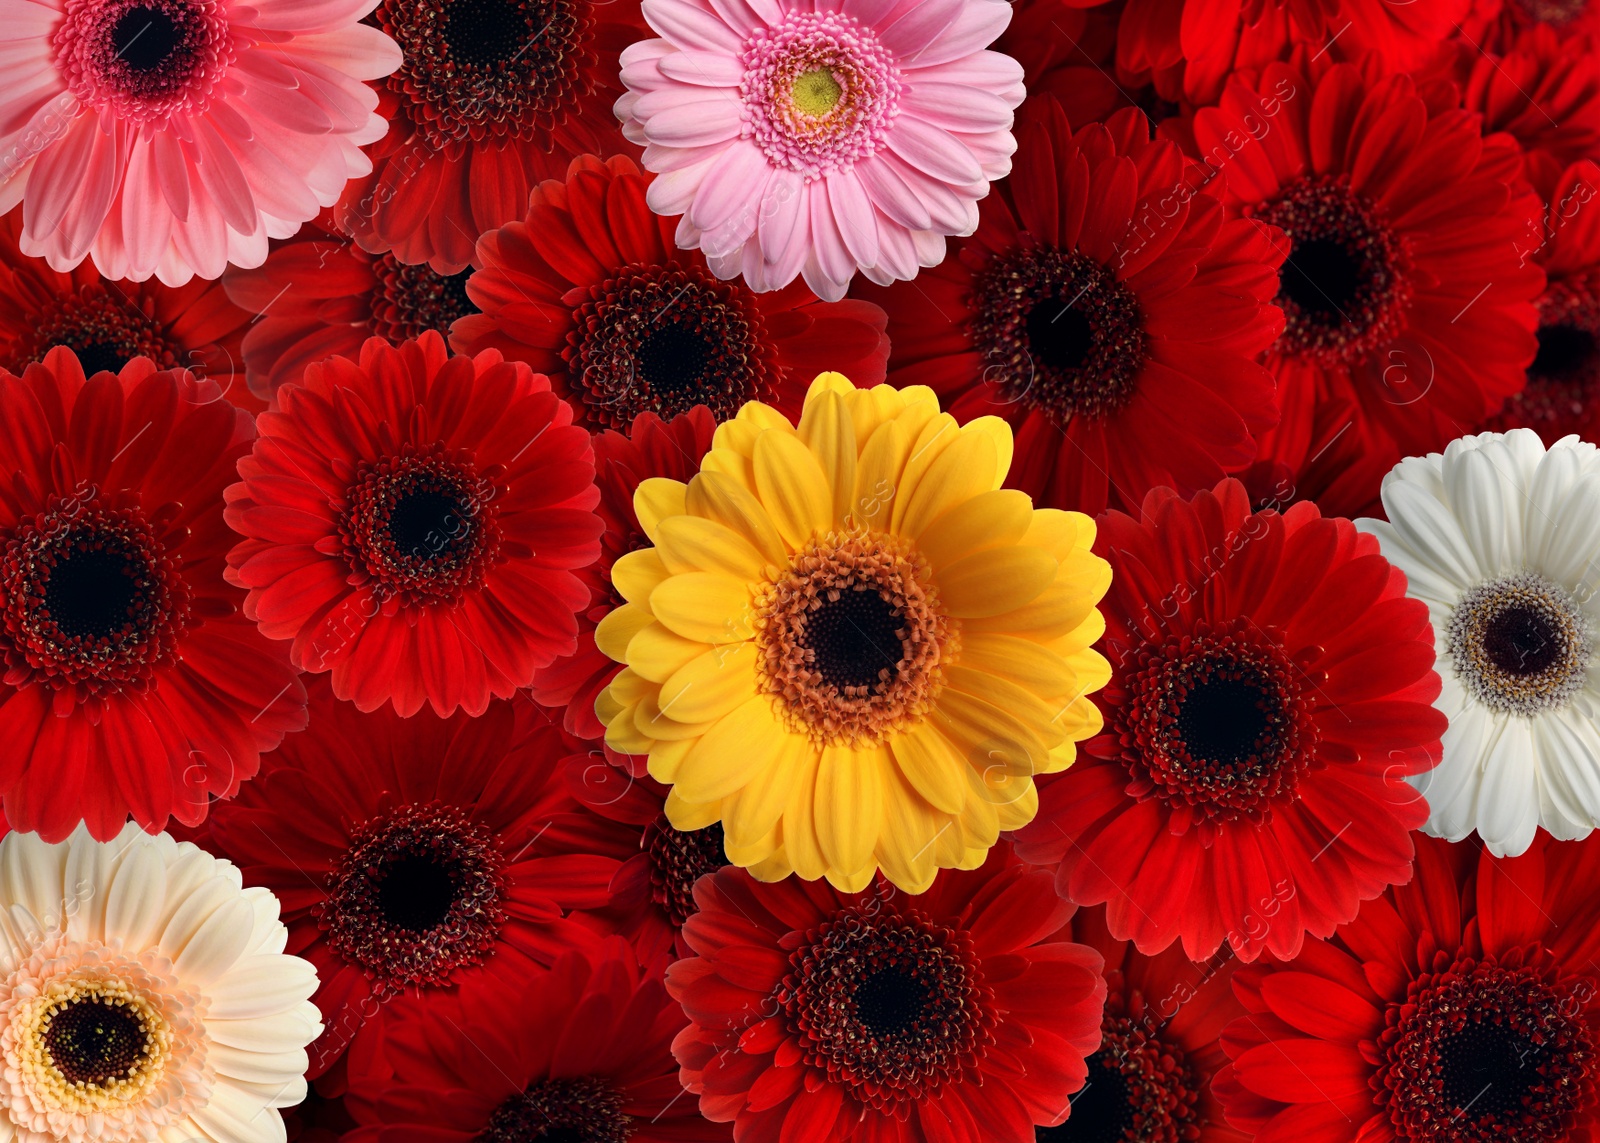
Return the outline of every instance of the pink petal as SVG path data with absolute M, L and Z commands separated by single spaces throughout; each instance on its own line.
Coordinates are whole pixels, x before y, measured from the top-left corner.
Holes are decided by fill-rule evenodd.
M 948 132 L 932 124 L 907 116 L 900 116 L 889 132 L 888 149 L 913 167 L 948 184 L 961 185 L 982 181 L 982 170 L 968 149 Z

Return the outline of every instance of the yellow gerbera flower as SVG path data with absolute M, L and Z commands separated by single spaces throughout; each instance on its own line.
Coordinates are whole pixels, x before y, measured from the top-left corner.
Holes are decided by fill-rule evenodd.
M 727 858 L 765 880 L 825 877 L 844 892 L 861 890 L 878 868 L 904 891 L 923 892 L 941 867 L 976 868 L 1001 832 L 1027 824 L 1038 808 L 1032 775 L 1063 770 L 1075 760 L 1075 743 L 1100 731 L 1101 717 L 1087 695 L 1106 684 L 1110 666 L 1091 646 L 1105 629 L 1096 605 L 1110 585 L 1110 566 L 1091 552 L 1095 524 L 1083 514 L 1034 508 L 1026 494 L 1001 488 L 1014 448 L 1009 426 L 992 416 L 959 426 L 927 387 L 857 389 L 839 374 L 822 374 L 810 387 L 798 429 L 770 406 L 752 401 L 719 429 L 698 474 L 688 482 L 646 479 L 635 494 L 636 513 L 654 547 L 627 554 L 613 566 L 613 583 L 628 603 L 607 615 L 595 635 L 601 650 L 627 665 L 596 703 L 612 749 L 649 756 L 649 773 L 672 787 L 665 812 L 680 831 L 723 822 Z

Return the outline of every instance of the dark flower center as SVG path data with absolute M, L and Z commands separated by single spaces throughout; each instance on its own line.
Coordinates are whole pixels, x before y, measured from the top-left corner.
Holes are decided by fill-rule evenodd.
M 709 405 L 719 421 L 731 418 L 746 401 L 770 398 L 780 378 L 780 370 L 766 341 L 763 322 L 751 296 L 742 286 L 718 281 L 701 266 L 671 263 L 661 266 L 631 265 L 588 291 L 589 297 L 575 309 L 564 355 L 584 421 L 625 431 L 639 413 L 652 412 L 667 420 L 699 404 Z
M 460 317 L 480 311 L 466 294 L 466 283 L 472 272 L 471 268 L 450 276 L 439 275 L 426 265 L 406 265 L 386 254 L 374 259 L 374 270 L 379 283 L 372 300 L 372 326 L 374 334 L 396 344 L 433 330 L 447 337 L 451 326 Z
M 527 14 L 521 6 L 508 0 L 451 0 L 445 11 L 445 39 L 454 58 L 458 61 L 481 66 L 505 62 L 528 43 L 529 33 Z
M 1383 221 L 1375 204 L 1351 191 L 1345 180 L 1329 176 L 1310 176 L 1291 185 L 1282 197 L 1260 209 L 1256 217 L 1283 230 L 1291 246 L 1282 268 L 1277 304 L 1284 310 L 1286 326 L 1276 348 L 1286 354 L 1305 357 L 1326 366 L 1351 365 L 1394 338 L 1403 329 L 1403 314 L 1412 296 L 1408 262 L 1401 241 Z
M 1509 674 L 1521 676 L 1535 675 L 1549 668 L 1559 658 L 1561 647 L 1561 633 L 1557 621 L 1543 610 L 1526 604 L 1514 603 L 1495 613 L 1485 625 L 1482 638 L 1484 652 L 1497 669 Z
M 1268 730 L 1276 694 L 1263 688 L 1260 679 L 1247 674 L 1242 677 L 1213 676 L 1189 689 L 1178 705 L 1177 733 L 1195 760 L 1232 766 L 1249 757 Z
M 490 834 L 459 808 L 435 805 L 404 805 L 372 820 L 352 833 L 350 848 L 328 881 L 327 899 L 318 906 L 319 922 L 335 952 L 368 975 L 378 996 L 388 996 L 408 987 L 446 985 L 457 968 L 479 964 L 491 954 L 506 916 L 503 859 Z
M 1054 1128 L 1037 1128 L 1037 1143 L 1180 1143 L 1201 1138 L 1203 1119 L 1198 1106 L 1204 1083 L 1181 1049 L 1163 1040 L 1124 1016 L 1108 1014 L 1103 1025 L 1102 1047 L 1088 1059 L 1086 1084 L 1072 1097 L 1068 1121 Z
M 494 1111 L 485 1129 L 475 1137 L 474 1143 L 625 1143 L 633 1133 L 633 1118 L 623 1112 L 624 1097 L 602 1078 L 584 1077 L 542 1080 L 504 1102 Z
M 1526 717 L 1564 705 L 1583 687 L 1593 652 L 1593 635 L 1579 603 L 1560 585 L 1531 573 L 1520 573 L 1481 584 L 1464 595 L 1452 613 L 1446 629 L 1446 651 L 1467 690 L 1493 709 Z
M 1087 1059 L 1087 1076 L 1084 1086 L 1071 1098 L 1069 1119 L 1056 1127 L 1040 1127 L 1036 1129 L 1036 1143 L 1121 1143 L 1133 1121 L 1135 1109 L 1130 1102 L 1128 1085 L 1121 1071 L 1103 1050 Z
M 111 90 L 127 105 L 133 104 L 135 118 L 152 118 L 171 112 L 175 101 L 193 106 L 205 99 L 213 67 L 228 55 L 226 18 L 183 0 L 146 0 L 125 6 L 113 0 L 101 5 L 87 6 L 59 26 L 54 36 L 59 56 L 68 75 L 87 73 L 93 77 L 90 97 Z
M 652 898 L 666 913 L 674 927 L 681 928 L 685 921 L 699 910 L 693 898 L 693 887 L 700 877 L 726 866 L 728 862 L 724 852 L 724 835 L 720 822 L 698 830 L 682 831 L 674 829 L 662 815 L 647 831 L 644 842 L 651 866 Z
M 807 616 L 803 641 L 812 654 L 812 665 L 826 683 L 841 688 L 865 688 L 879 685 L 893 676 L 904 655 L 904 620 L 891 600 L 864 583 L 821 599 L 818 607 Z
M 44 603 L 58 630 L 68 638 L 102 640 L 125 633 L 149 606 L 149 576 L 136 547 L 114 542 L 93 547 L 75 546 L 66 549 L 51 571 L 45 585 Z
M 168 340 L 152 318 L 137 306 L 119 300 L 101 286 L 87 286 L 75 293 L 57 300 L 30 317 L 27 328 L 20 329 L 15 351 L 5 365 L 11 371 L 20 374 L 27 364 L 41 361 L 49 350 L 61 345 L 74 351 L 86 378 L 102 371 L 117 372 L 135 356 L 149 357 L 162 369 L 184 364 L 181 347 Z
M 1540 302 L 1541 324 L 1537 332 L 1538 351 L 1527 371 L 1527 387 L 1507 400 L 1505 411 L 1512 424 L 1535 428 L 1548 443 L 1575 432 L 1590 437 L 1596 397 L 1600 395 L 1600 299 L 1593 295 L 1582 280 L 1556 282 Z
M 1134 294 L 1108 269 L 1080 252 L 1065 252 L 1034 243 L 1020 246 L 996 257 L 975 278 L 970 304 L 969 334 L 984 363 L 983 377 L 1000 403 L 1020 403 L 1045 412 L 1062 426 L 1075 416 L 1104 417 L 1123 409 L 1133 395 L 1135 382 L 1147 356 L 1142 314 Z
M 1537 332 L 1538 351 L 1528 371 L 1531 378 L 1535 376 L 1552 380 L 1569 380 L 1593 370 L 1596 357 L 1597 339 L 1594 331 L 1569 325 L 1542 326 Z
M 940 1089 L 976 1065 L 994 1041 L 993 1001 L 966 933 L 933 924 L 916 913 L 891 914 L 866 904 L 844 910 L 809 934 L 790 956 L 791 968 L 776 996 L 805 1062 L 850 1089 L 855 1098 L 883 1112 L 910 1101 L 936 1097 Z
M 387 521 L 389 536 L 395 551 L 416 560 L 426 560 L 437 554 L 456 537 L 471 526 L 468 501 L 455 488 L 419 486 L 404 491 L 394 502 Z
M 147 72 L 154 70 L 167 60 L 178 47 L 182 36 L 180 28 L 166 12 L 156 9 L 136 7 L 125 10 L 112 29 L 112 41 L 116 55 L 136 71 Z
M 1527 17 L 1536 22 L 1560 26 L 1576 20 L 1586 12 L 1588 7 L 1588 0 L 1517 0 L 1518 5 Z
M 151 1049 L 149 1030 L 137 1009 L 90 995 L 74 999 L 53 1014 L 42 1036 L 43 1045 L 56 1069 L 69 1083 L 99 1086 L 107 1081 L 134 1076 L 150 1057 Z

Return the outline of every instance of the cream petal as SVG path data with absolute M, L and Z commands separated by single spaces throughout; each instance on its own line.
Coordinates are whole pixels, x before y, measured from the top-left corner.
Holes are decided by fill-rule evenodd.
M 104 929 L 108 942 L 129 950 L 144 948 L 158 938 L 167 890 L 166 864 L 155 846 L 133 844 L 129 847 L 106 892 Z

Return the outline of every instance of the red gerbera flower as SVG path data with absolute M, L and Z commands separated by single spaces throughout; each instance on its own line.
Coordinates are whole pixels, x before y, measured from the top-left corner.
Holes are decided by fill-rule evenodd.
M 1462 87 L 1464 108 L 1481 114 L 1483 133 L 1507 132 L 1529 151 L 1545 151 L 1562 165 L 1600 154 L 1600 46 L 1593 36 L 1559 32 L 1543 24 L 1520 28 L 1502 52 L 1487 52 L 1474 43 L 1458 40 L 1445 58 L 1447 76 Z
M 683 1081 L 708 1119 L 733 1122 L 736 1143 L 824 1139 L 844 1143 L 1034 1143 L 1035 1127 L 1061 1124 L 1086 1076 L 1085 1058 L 1098 1049 L 1105 988 L 1099 953 L 1069 940 L 1071 907 L 1054 895 L 1047 872 L 1022 868 L 1001 846 L 977 871 L 943 871 L 928 892 L 916 898 L 897 893 L 881 879 L 860 894 L 844 894 L 821 882 L 761 882 L 734 866 L 701 879 L 695 891 L 700 911 L 686 922 L 684 935 L 697 956 L 675 962 L 667 970 L 667 987 L 693 1021 L 674 1042 Z
M 1192 125 L 1199 153 L 1225 178 L 1232 203 L 1248 217 L 1284 231 L 1288 250 L 1278 300 L 1288 324 L 1266 360 L 1278 378 L 1285 419 L 1262 450 L 1269 459 L 1311 432 L 1306 419 L 1322 404 L 1343 397 L 1378 431 L 1408 453 L 1433 451 L 1475 425 L 1519 387 L 1536 348 L 1533 334 L 1542 275 L 1535 265 L 1520 265 L 1515 245 L 1537 211 L 1537 198 L 1521 173 L 1520 149 L 1508 135 L 1481 138 L 1475 116 L 1425 99 L 1409 76 L 1379 77 L 1376 65 L 1329 64 L 1325 58 L 1305 69 L 1280 62 L 1230 78 L 1220 106 L 1197 111 Z
M 165 286 L 153 278 L 142 282 L 103 279 L 87 260 L 70 272 L 53 271 L 44 260 L 23 255 L 18 246 L 23 212 L 14 210 L 0 219 L 0 367 L 17 375 L 57 345 L 72 349 L 87 376 L 105 369 L 116 373 L 135 356 L 149 357 L 159 369 L 182 368 L 216 383 L 222 396 L 253 414 L 263 408 L 246 387 L 240 339 L 252 315 L 232 304 L 217 283 L 196 278 L 179 287 Z
M 257 315 L 242 341 L 241 362 L 252 394 L 266 403 L 282 385 L 300 381 L 307 365 L 335 355 L 356 359 L 366 339 L 376 336 L 396 344 L 431 330 L 445 336 L 458 316 L 478 312 L 464 291 L 470 268 L 446 277 L 425 264 L 407 265 L 390 254 L 369 254 L 330 226 L 307 225 L 294 238 L 275 244 L 263 265 L 253 269 L 230 268 L 222 282 L 231 301 Z
M 223 558 L 232 539 L 222 519 L 221 496 L 255 435 L 250 416 L 222 399 L 220 387 L 182 370 L 158 371 L 148 358 L 136 357 L 115 374 L 100 371 L 87 381 L 73 353 L 58 347 L 18 377 L 0 371 L 0 647 L 6 669 L 0 687 L 0 789 L 9 826 L 61 841 L 82 819 L 95 837 L 108 841 L 132 818 L 153 832 L 173 817 L 191 824 L 204 817 L 210 797 L 232 795 L 288 731 L 305 726 L 305 693 L 285 655 L 239 613 L 243 595 L 224 581 Z
M 1231 479 L 1187 502 L 1164 489 L 1148 496 L 1139 521 L 1113 511 L 1101 519 L 1095 549 L 1113 563 L 1105 648 L 1114 676 L 1101 695 L 1107 731 L 1087 744 L 1075 767 L 1040 784 L 1039 816 L 1018 834 L 1018 854 L 1034 864 L 1058 864 L 1057 888 L 1080 905 L 1107 903 L 1110 931 L 1151 953 L 1180 939 L 1193 960 L 1209 956 L 1226 940 L 1240 958 L 1295 956 L 1305 931 L 1324 936 L 1387 886 L 1410 878 L 1411 830 L 1426 820 L 1426 807 L 1403 778 L 1438 764 L 1445 718 L 1429 705 L 1440 690 L 1426 605 L 1405 597 L 1405 580 L 1347 520 L 1322 518 L 1312 503 L 1252 515 L 1243 485 Z
M 227 520 L 244 538 L 229 554 L 229 581 L 250 589 L 244 608 L 270 638 L 292 639 L 291 658 L 303 671 L 332 671 L 333 692 L 367 711 L 391 701 L 400 715 L 411 715 L 427 701 L 443 716 L 462 706 L 473 715 L 530 683 L 535 670 L 576 649 L 577 613 L 588 604 L 588 592 L 575 573 L 596 559 L 603 524 L 592 511 L 598 499 L 588 434 L 571 425 L 571 410 L 551 393 L 546 379 L 492 351 L 449 359 L 442 337 L 430 332 L 397 348 L 374 338 L 363 344 L 359 363 L 339 356 L 307 368 L 304 383 L 278 391 L 278 409 L 260 416 L 261 440 L 238 468 L 243 481 L 228 490 Z
M 669 418 L 698 404 L 708 405 L 719 421 L 729 419 L 749 400 L 762 400 L 797 418 L 809 383 L 820 371 L 838 371 L 863 387 L 881 382 L 888 351 L 882 312 L 862 301 L 820 302 L 801 281 L 777 291 L 755 294 L 740 281 L 720 281 L 710 272 L 701 251 L 675 249 L 676 218 L 652 214 L 644 197 L 652 178 L 622 155 L 603 162 L 587 155 L 572 162 L 564 182 L 544 182 L 534 192 L 525 217 L 483 236 L 478 247 L 479 270 L 468 280 L 467 293 L 482 314 L 464 318 L 455 325 L 450 343 L 460 353 L 493 348 L 550 376 L 556 392 L 572 403 L 580 425 L 626 429 L 642 411 Z
M 1017 437 L 1007 484 L 1049 505 L 1095 513 L 1110 503 L 1133 505 L 1157 485 L 1193 491 L 1249 464 L 1256 454 L 1254 435 L 1271 427 L 1277 415 L 1270 374 L 1253 360 L 1282 330 L 1282 316 L 1269 302 L 1278 285 L 1271 235 L 1243 220 L 1226 221 L 1218 198 L 1189 190 L 1190 166 L 1170 140 L 1152 140 L 1145 116 L 1129 108 L 1073 134 L 1057 101 L 1045 97 L 1023 105 L 1013 174 L 980 204 L 980 225 L 971 239 L 953 241 L 951 256 L 910 283 L 860 289 L 888 311 L 894 385 L 928 384 L 960 422 L 991 413 L 1011 422 Z
M 649 34 L 637 4 L 590 0 L 381 0 L 369 20 L 395 39 L 405 56 L 400 67 L 379 83 L 379 114 L 390 123 L 387 135 L 365 148 L 374 166 L 369 176 L 350 181 L 334 213 L 338 226 L 371 253 L 391 252 L 404 264 L 428 263 L 441 275 L 457 274 L 472 262 L 475 243 L 482 234 L 524 216 L 531 190 L 543 179 L 558 178 L 577 154 L 639 153 L 623 139 L 611 106 L 623 91 L 619 76 L 621 50 Z
M 1415 880 L 1363 905 L 1359 917 L 1328 941 L 1311 941 L 1293 964 L 1264 963 L 1238 972 L 1234 988 L 1249 1013 L 1231 1024 L 1221 1040 L 1232 1063 L 1214 1081 L 1230 1122 L 1261 1140 L 1293 1139 L 1305 1143 L 1393 1143 L 1404 1139 L 1440 1143 L 1588 1143 L 1597 1136 L 1596 1081 L 1600 1071 L 1600 875 L 1600 839 L 1557 843 L 1541 832 L 1528 853 L 1498 860 L 1479 848 L 1418 836 Z
M 1462 20 L 1459 35 L 1468 42 L 1486 51 L 1499 51 L 1514 40 L 1518 32 L 1529 27 L 1547 26 L 1563 36 L 1600 34 L 1600 5 L 1591 0 L 1473 0 L 1470 13 Z
M 385 709 L 367 715 L 334 698 L 325 678 L 311 684 L 311 731 L 289 736 L 239 797 L 216 806 L 199 843 L 239 865 L 247 884 L 272 890 L 289 929 L 289 951 L 314 963 L 321 983 L 315 997 L 326 1029 L 310 1050 L 312 1077 L 324 1073 L 353 1041 L 384 1034 L 395 1018 L 387 1003 L 400 993 L 452 988 L 487 968 L 509 962 L 513 973 L 556 960 L 574 931 L 559 924 L 564 909 L 604 906 L 619 861 L 595 852 L 610 824 L 583 811 L 561 777 L 572 743 L 540 718 L 519 717 L 508 702 L 493 701 L 480 716 L 440 718 L 425 710 L 406 720 Z
M 520 1143 L 537 1140 L 600 1143 L 708 1143 L 729 1138 L 728 1128 L 703 1120 L 678 1085 L 670 1045 L 686 1021 L 682 1009 L 668 997 L 658 977 L 641 970 L 625 942 L 615 938 L 596 951 L 564 955 L 550 971 L 469 983 L 449 1000 L 420 1003 L 410 997 L 397 1002 L 406 1018 L 397 1021 L 378 1064 L 370 1073 L 352 1072 L 351 1109 L 361 1126 L 345 1137 L 347 1143 Z
M 629 436 L 608 429 L 593 438 L 600 500 L 597 510 L 605 526 L 599 558 L 579 573 L 590 591 L 590 607 L 579 615 L 577 649 L 536 672 L 529 693 L 541 705 L 565 708 L 564 725 L 569 732 L 588 739 L 601 739 L 605 729 L 595 713 L 595 698 L 622 669 L 620 663 L 596 648 L 594 633 L 599 621 L 624 602 L 610 583 L 611 566 L 620 556 L 651 544 L 637 518 L 633 496 L 641 481 L 658 477 L 687 482 L 697 471 L 710 445 L 717 423 L 708 408 L 699 405 L 665 423 L 653 413 L 641 413 L 633 422 Z

